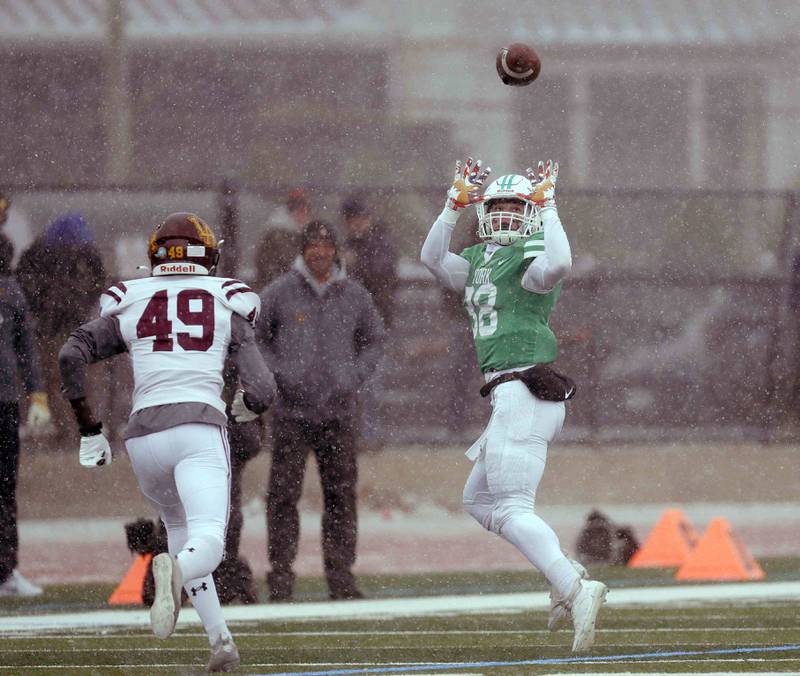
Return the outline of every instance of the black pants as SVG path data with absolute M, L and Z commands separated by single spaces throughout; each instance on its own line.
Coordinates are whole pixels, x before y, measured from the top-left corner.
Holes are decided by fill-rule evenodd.
M 268 555 L 271 567 L 268 577 L 272 595 L 290 596 L 294 580 L 292 567 L 297 554 L 300 530 L 297 504 L 301 496 L 309 448 L 315 454 L 322 486 L 324 509 L 322 520 L 322 546 L 324 569 L 331 595 L 335 597 L 350 593 L 356 587 L 351 570 L 356 558 L 357 526 L 356 491 L 357 467 L 352 423 L 344 421 L 331 421 L 320 425 L 300 420 L 275 418 L 273 422 L 273 451 L 267 502 Z
M 19 409 L 17 403 L 0 402 L 0 583 L 4 582 L 18 565 L 17 499 L 16 495 L 19 460 Z
M 228 435 L 231 452 L 231 485 L 230 508 L 225 546 L 225 558 L 233 560 L 238 558 L 243 525 L 242 502 L 242 480 L 246 463 L 257 455 L 261 448 L 261 424 L 260 420 L 243 423 L 228 422 Z

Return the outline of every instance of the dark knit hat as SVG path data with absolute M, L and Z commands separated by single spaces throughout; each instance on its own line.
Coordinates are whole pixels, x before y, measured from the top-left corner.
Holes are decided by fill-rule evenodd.
M 301 237 L 301 250 L 304 251 L 312 242 L 323 241 L 328 241 L 337 249 L 336 234 L 331 225 L 324 221 L 318 220 L 312 220 L 304 226 Z
M 69 213 L 60 216 L 51 223 L 46 232 L 45 241 L 47 246 L 83 246 L 95 242 L 87 222 L 83 215 L 78 213 Z
M 340 210 L 343 217 L 346 218 L 368 214 L 369 210 L 362 195 L 357 193 L 358 194 L 351 194 L 343 200 Z

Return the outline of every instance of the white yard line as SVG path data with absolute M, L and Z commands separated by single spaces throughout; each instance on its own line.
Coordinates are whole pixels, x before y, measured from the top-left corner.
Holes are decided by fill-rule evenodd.
M 465 613 L 501 613 L 548 609 L 549 599 L 547 592 L 516 594 L 495 594 L 364 600 L 359 601 L 229 606 L 225 608 L 226 619 L 230 622 L 379 618 L 451 615 Z M 705 603 L 724 602 L 738 603 L 772 601 L 800 601 L 800 581 L 794 582 L 769 582 L 612 589 L 608 597 L 608 605 L 614 607 L 639 606 L 692 606 Z M 132 610 L 111 610 L 56 614 L 0 617 L 0 632 L 12 632 L 75 629 L 108 629 L 149 626 L 149 612 L 145 609 Z M 199 619 L 193 608 L 184 608 L 179 619 L 180 627 L 199 623 Z

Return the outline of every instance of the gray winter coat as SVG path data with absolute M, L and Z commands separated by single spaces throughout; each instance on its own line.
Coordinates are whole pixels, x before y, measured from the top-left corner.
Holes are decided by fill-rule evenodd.
M 382 354 L 385 333 L 382 321 L 369 292 L 358 282 L 347 278 L 337 268 L 327 284 L 321 286 L 310 274 L 299 256 L 292 269 L 269 284 L 261 293 L 262 312 L 256 328 L 256 339 L 268 365 L 274 374 L 278 388 L 278 398 L 272 410 L 277 417 L 300 418 L 316 423 L 327 421 L 351 419 L 354 415 L 359 388 L 372 375 Z

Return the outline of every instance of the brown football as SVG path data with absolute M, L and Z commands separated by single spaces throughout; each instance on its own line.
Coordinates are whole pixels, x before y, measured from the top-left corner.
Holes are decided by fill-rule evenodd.
M 541 62 L 538 55 L 532 47 L 523 43 L 514 43 L 506 47 L 502 48 L 499 52 L 496 59 L 497 72 L 504 84 L 512 86 L 524 86 L 529 84 L 537 78 L 541 69 Z

